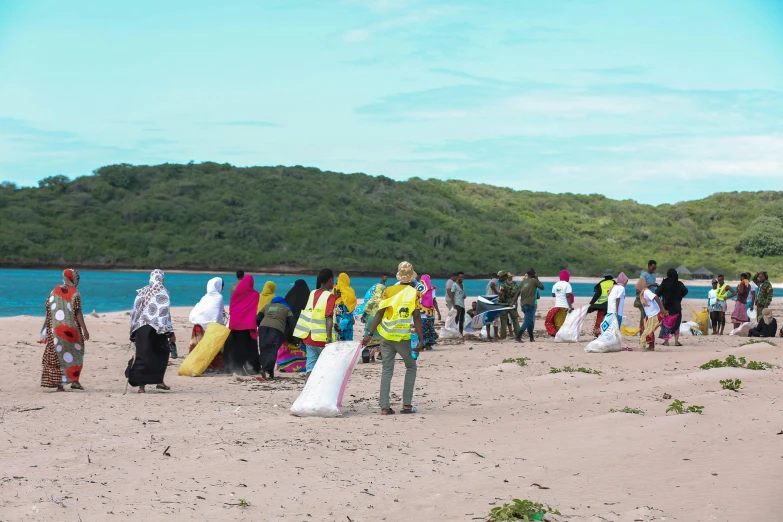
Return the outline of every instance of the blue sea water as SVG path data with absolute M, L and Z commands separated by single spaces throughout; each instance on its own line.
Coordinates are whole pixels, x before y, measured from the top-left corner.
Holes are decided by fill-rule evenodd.
M 45 302 L 52 289 L 62 282 L 62 272 L 58 270 L 16 269 L 0 269 L 0 317 L 23 315 L 43 316 Z M 85 314 L 94 310 L 100 313 L 131 310 L 137 289 L 148 285 L 149 273 L 144 272 L 80 270 L 81 279 L 79 287 Z M 235 280 L 235 274 L 215 273 L 172 273 L 166 273 L 165 284 L 171 294 L 173 306 L 189 307 L 195 305 L 205 293 L 207 281 L 213 277 L 223 277 L 225 282 L 224 297 L 228 304 L 230 287 Z M 277 285 L 277 295 L 285 295 L 297 278 L 305 279 L 312 290 L 315 283 L 315 276 L 254 275 L 256 289 L 260 290 L 266 280 L 273 280 Z M 484 295 L 488 280 L 465 280 L 465 288 L 468 296 Z M 367 291 L 379 279 L 354 277 L 351 284 L 361 299 Z M 589 297 L 593 295 L 593 284 L 571 283 L 576 297 Z M 709 287 L 689 286 L 689 298 L 706 298 Z M 443 297 L 445 280 L 435 280 L 439 296 Z M 548 296 L 553 284 L 545 283 L 545 290 L 541 295 Z M 634 290 L 629 286 L 629 294 Z

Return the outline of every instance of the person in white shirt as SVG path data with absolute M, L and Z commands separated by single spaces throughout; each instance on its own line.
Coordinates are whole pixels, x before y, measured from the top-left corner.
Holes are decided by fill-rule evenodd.
M 570 274 L 566 269 L 560 272 L 560 280 L 552 287 L 552 295 L 555 299 L 555 305 L 548 313 L 545 319 L 545 327 L 549 335 L 553 337 L 557 334 L 557 332 L 565 321 L 567 314 L 573 311 L 573 291 L 570 282 Z
M 717 295 L 718 293 L 718 283 L 717 279 L 712 279 L 712 289 L 708 293 L 708 301 L 707 306 L 713 331 L 713 335 L 718 335 L 720 327 L 721 305 Z
M 445 302 L 448 310 L 450 311 L 454 309 L 454 293 L 452 288 L 455 283 L 457 279 L 457 273 L 452 273 L 446 282 L 445 287 L 446 296 L 445 294 Z
M 496 277 L 491 278 L 486 288 L 485 293 L 486 296 L 497 296 L 500 294 L 499 285 L 499 279 L 508 274 L 506 271 L 499 271 Z
M 641 278 L 637 284 L 637 291 L 640 292 L 640 301 L 644 309 L 643 327 L 640 340 L 640 347 L 642 351 L 653 351 L 655 348 L 655 332 L 661 324 L 662 318 L 668 315 L 659 297 L 652 291 L 648 287 L 645 278 Z
M 618 327 L 622 326 L 624 307 L 626 292 L 625 287 L 629 280 L 627 276 L 623 273 L 620 273 L 615 281 L 615 285 L 611 287 L 608 295 L 607 308 L 607 316 L 611 314 L 616 314 L 617 317 Z

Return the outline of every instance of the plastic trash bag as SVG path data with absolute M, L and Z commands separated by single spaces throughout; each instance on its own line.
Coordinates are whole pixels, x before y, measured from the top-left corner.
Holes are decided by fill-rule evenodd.
M 702 336 L 699 324 L 695 322 L 682 322 L 679 331 L 680 335 L 689 336 Z
M 578 342 L 581 334 L 582 326 L 588 310 L 588 306 L 584 306 L 576 309 L 569 314 L 561 327 L 558 331 L 555 337 L 555 343 L 568 342 Z
M 757 309 L 754 307 L 752 310 L 750 309 L 747 310 L 747 313 L 749 321 L 752 322 L 757 321 L 757 317 L 758 317 L 757 313 Z
M 217 354 L 223 347 L 230 332 L 230 329 L 216 322 L 210 322 L 207 326 L 203 338 L 187 356 L 178 369 L 178 375 L 194 377 L 202 374 L 212 362 Z
M 622 351 L 622 338 L 615 314 L 607 314 L 600 325 L 602 333 L 585 347 L 584 351 L 588 353 L 605 353 Z
M 458 326 L 456 322 L 457 315 L 457 311 L 453 309 L 448 312 L 444 327 L 440 328 L 439 337 L 441 339 L 457 339 L 461 337 L 460 335 Z
M 344 393 L 352 372 L 358 361 L 361 350 L 361 343 L 354 341 L 342 341 L 326 345 L 319 358 L 303 390 L 289 410 L 294 416 L 336 417 L 342 415 L 341 406 Z
M 694 320 L 698 325 L 702 335 L 709 335 L 709 313 L 707 308 L 703 308 L 700 312 L 692 311 L 693 316 Z
M 630 336 L 632 337 L 638 335 L 640 331 L 640 329 L 636 327 L 624 326 L 620 327 L 620 332 L 624 335 Z
M 744 322 L 739 327 L 732 330 L 729 335 L 736 336 L 745 337 L 749 337 L 749 331 L 754 328 L 759 324 L 756 322 Z

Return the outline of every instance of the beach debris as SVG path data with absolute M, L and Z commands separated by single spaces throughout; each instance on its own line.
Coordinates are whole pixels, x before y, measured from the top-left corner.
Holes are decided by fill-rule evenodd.
M 670 394 L 666 393 L 663 394 L 663 398 L 664 400 L 668 400 L 672 399 L 672 396 Z
M 166 456 L 170 457 L 171 456 L 168 450 L 170 449 L 170 446 L 167 446 L 165 450 L 163 451 L 163 455 Z
M 532 482 L 531 487 L 535 486 L 539 489 L 544 490 L 552 489 L 549 487 L 543 486 L 538 483 L 533 483 Z
M 32 507 L 32 511 L 36 513 L 40 512 L 39 511 L 38 507 L 34 505 Z
M 464 451 L 466 452 L 462 452 L 462 454 L 473 454 L 481 458 L 485 458 L 484 456 L 475 451 Z
M 221 410 L 220 412 L 221 414 L 230 413 L 237 413 L 239 412 L 241 407 L 237 405 L 236 409 L 232 410 Z

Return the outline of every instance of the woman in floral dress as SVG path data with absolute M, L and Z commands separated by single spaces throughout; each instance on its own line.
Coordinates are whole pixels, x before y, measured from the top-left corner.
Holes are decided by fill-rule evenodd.
M 55 388 L 59 391 L 65 391 L 64 386 L 69 383 L 72 389 L 84 390 L 79 381 L 83 365 L 85 341 L 89 340 L 89 334 L 86 327 L 82 311 L 81 298 L 77 288 L 80 277 L 77 269 L 66 269 L 63 273 L 63 284 L 54 288 L 46 302 L 46 319 L 45 328 L 46 346 L 42 361 L 43 368 L 41 383 L 42 387 Z

